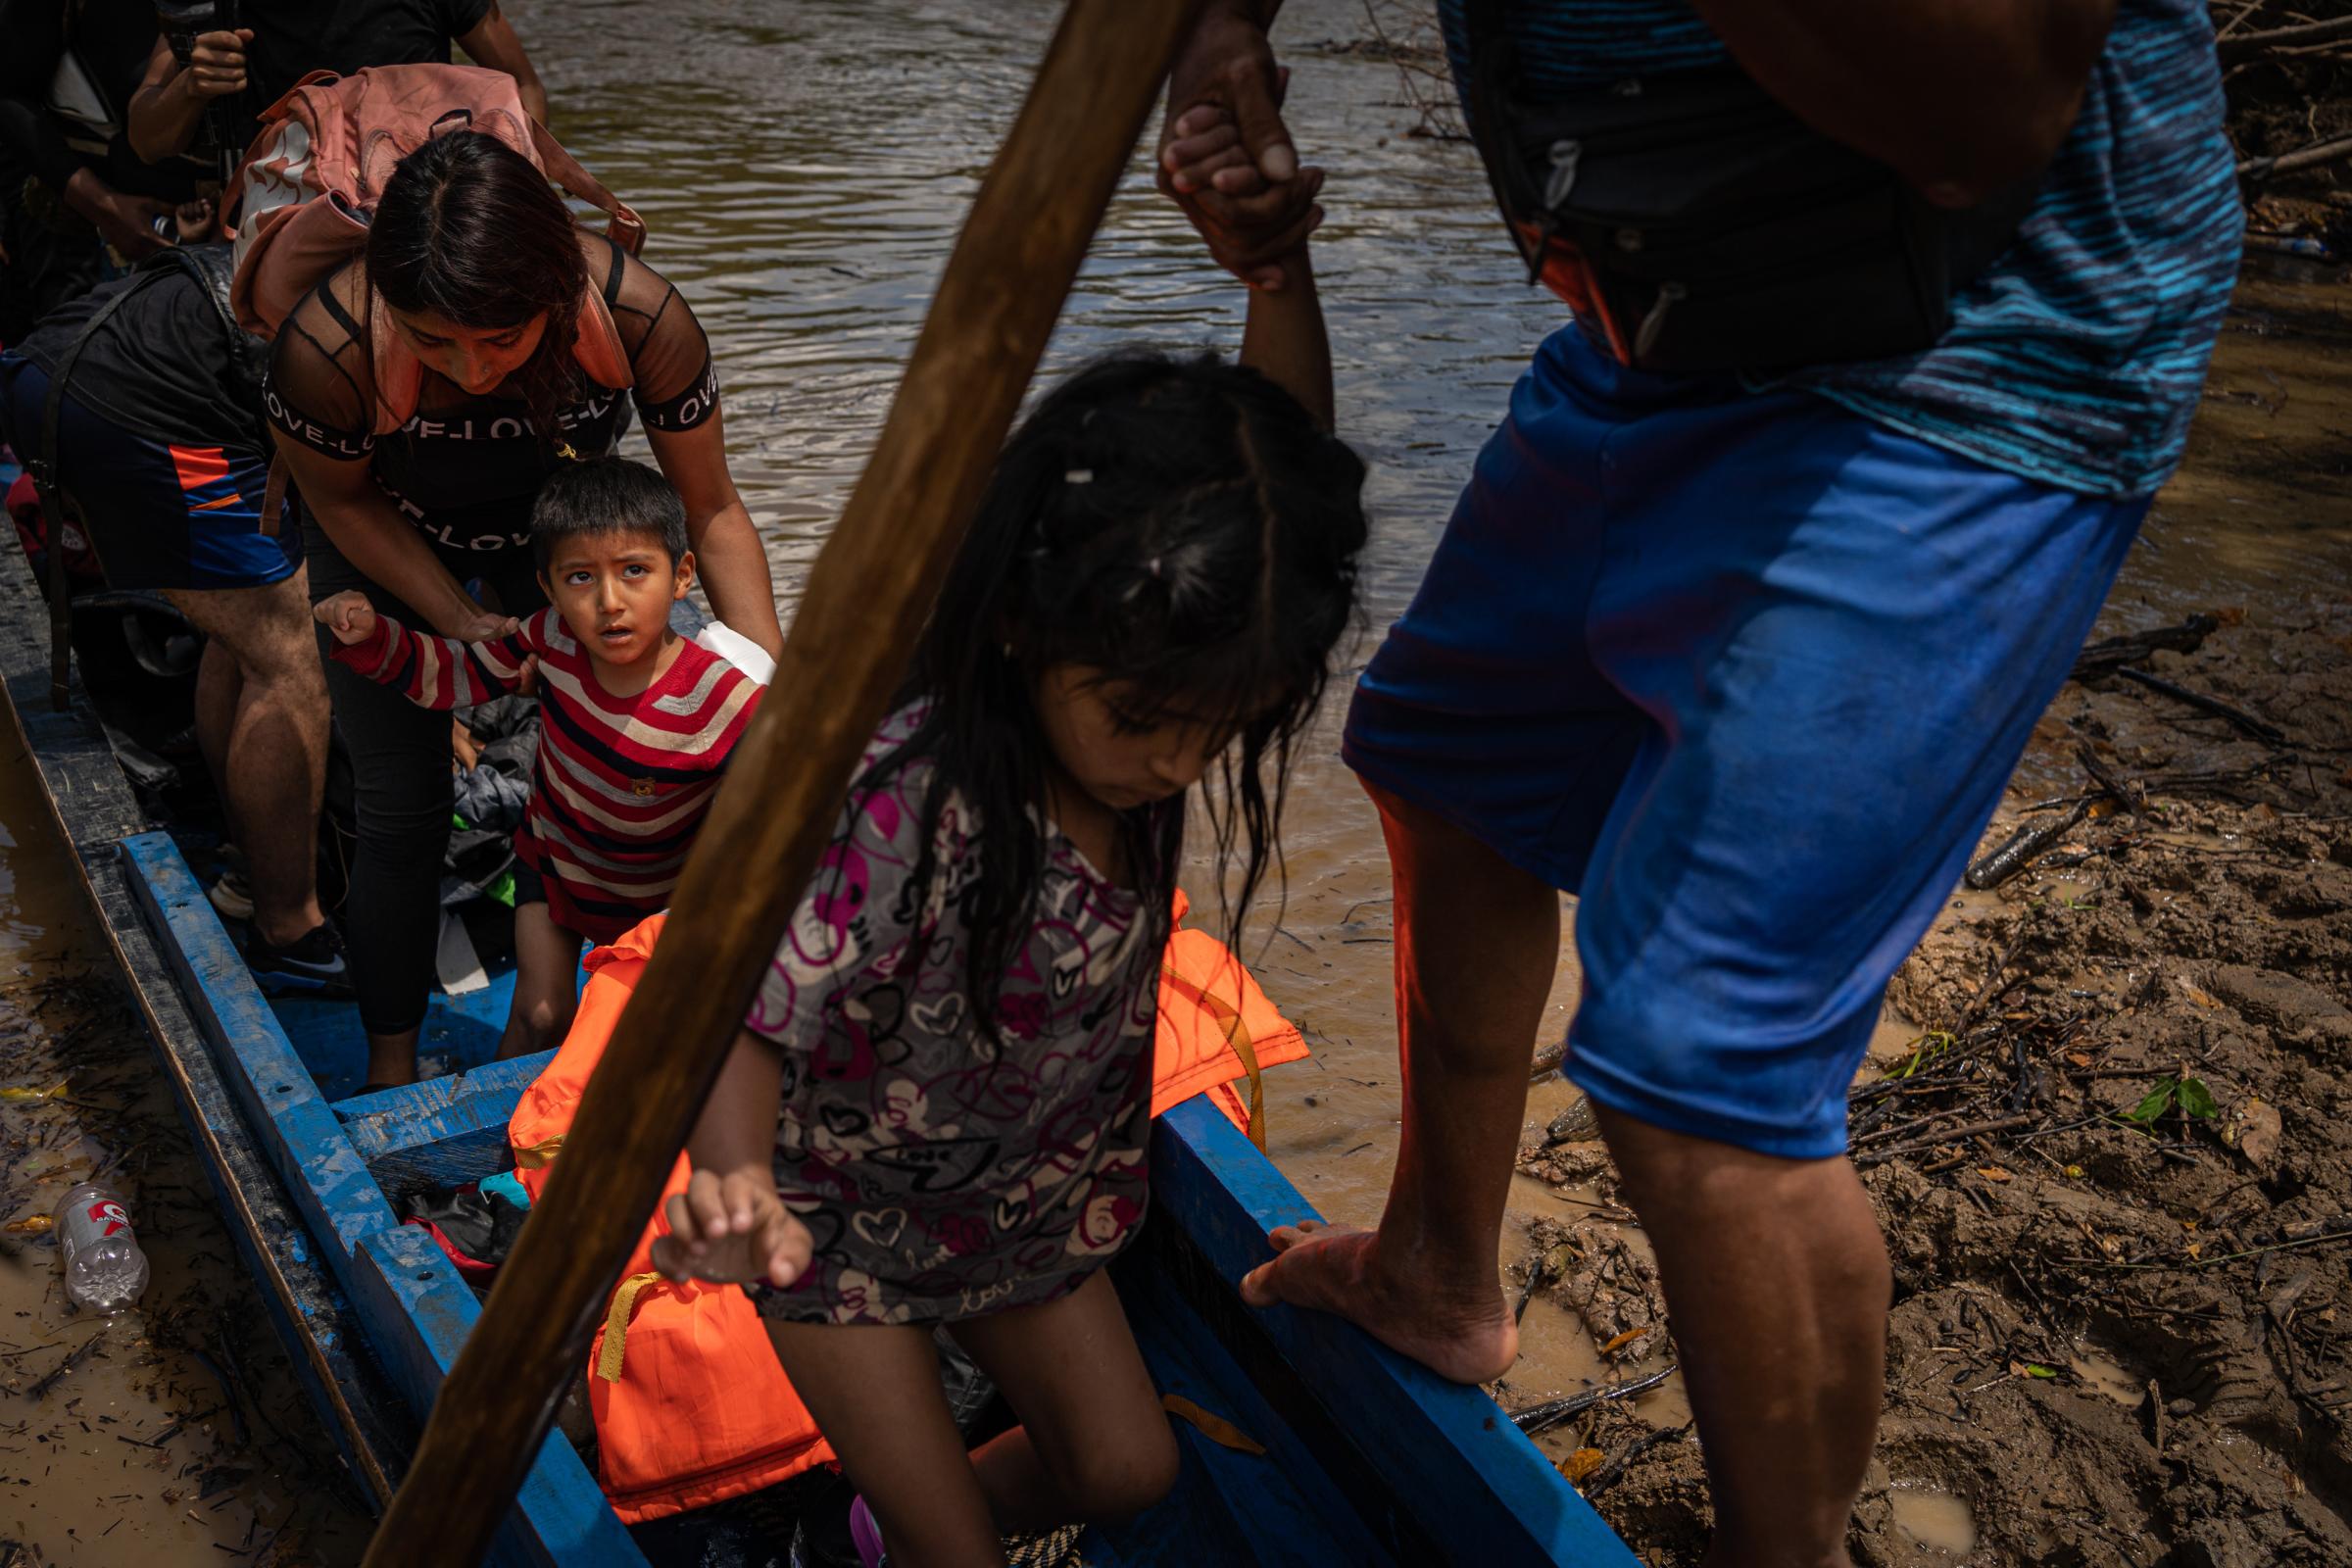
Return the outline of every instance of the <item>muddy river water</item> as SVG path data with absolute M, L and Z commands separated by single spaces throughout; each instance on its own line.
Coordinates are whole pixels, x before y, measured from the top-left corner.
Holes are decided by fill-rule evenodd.
M 1039 0 L 667 0 L 663 5 L 513 0 L 507 7 L 540 66 L 564 141 L 645 215 L 655 235 L 648 253 L 691 300 L 714 341 L 735 475 L 765 537 L 787 611 L 869 450 L 958 221 L 1020 97 L 1055 8 Z M 1460 483 L 1529 352 L 1561 319 L 1558 306 L 1524 286 L 1467 147 L 1404 134 L 1418 118 L 1390 63 L 1344 47 L 1366 33 L 1354 0 L 1292 0 L 1279 30 L 1294 76 L 1289 117 L 1305 157 L 1331 169 L 1318 259 L 1336 359 L 1341 429 L 1369 462 L 1374 532 L 1365 575 L 1367 638 L 1346 658 L 1350 672 L 1406 603 Z M 2270 606 L 2352 587 L 2352 483 L 2346 473 L 2352 322 L 2320 277 L 2250 282 L 2223 346 L 2191 467 L 2163 498 L 2110 612 L 2127 627 L 2221 605 Z M 1369 1223 L 1378 1214 L 1396 1149 L 1398 1085 L 1391 1000 L 1389 880 L 1375 819 L 1335 753 L 1344 680 L 1296 772 L 1284 833 L 1287 896 L 1253 921 L 1246 953 L 1271 995 L 1306 1031 L 1316 1057 L 1268 1076 L 1270 1152 L 1310 1200 L 1332 1219 Z M 1154 192 L 1141 161 L 1131 168 L 1053 343 L 1047 373 L 1122 344 L 1234 349 L 1244 300 Z M 1530 1398 L 1603 1376 L 1600 1356 L 1571 1314 L 1539 1300 L 1510 1392 Z M 19 901 L 0 936 L 0 965 L 28 983 L 87 959 L 87 944 L 56 902 Z M 0 796 L 0 870 L 23 878 L 53 853 L 28 803 Z M 0 1340 L 35 1332 L 8 1309 L 42 1310 L 16 1275 L 0 1269 Z M 1573 947 L 1565 941 L 1545 1031 L 1563 1029 L 1577 990 Z M 0 1494 L 0 1533 L 65 1529 L 70 1516 L 43 1508 L 37 1528 Z M 1557 1081 L 1535 1088 L 1528 1114 L 1541 1125 L 1575 1098 Z M 218 1265 L 173 1278 L 225 1301 L 237 1283 Z M 1522 1181 L 1525 1215 L 1574 1216 L 1547 1188 Z M 1670 1381 L 1651 1413 L 1670 1419 L 1681 1396 Z M 340 1515 L 314 1526 L 332 1557 Z M 23 1418 L 0 1391 L 0 1432 Z M 1504 1262 L 1523 1250 L 1514 1228 L 1503 1237 Z

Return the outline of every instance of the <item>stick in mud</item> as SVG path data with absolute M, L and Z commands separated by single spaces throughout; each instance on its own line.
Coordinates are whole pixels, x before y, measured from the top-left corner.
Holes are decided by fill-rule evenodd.
M 2114 672 L 2122 677 L 2202 711 L 2225 719 L 2251 737 L 2272 746 L 2284 746 L 2287 738 L 2282 730 L 2235 707 L 2131 666 L 2121 666 Z
M 1649 1433 L 1601 1465 L 1589 1475 L 1579 1489 L 1588 1499 L 1622 1480 L 1633 1463 L 1653 1448 L 1668 1444 L 1681 1443 L 1693 1431 L 1693 1423 L 1687 1423 L 1680 1427 L 1663 1429 Z
M 58 1366 L 26 1389 L 24 1397 L 37 1406 L 55 1386 L 94 1352 L 100 1353 L 99 1348 L 105 1339 L 102 1331 L 93 1335 L 66 1355 Z
M 1533 1406 L 1513 1414 L 1511 1420 L 1522 1432 L 1532 1436 L 1601 1403 L 1637 1396 L 1659 1387 L 1679 1370 L 1679 1364 L 1671 1364 L 1665 1368 L 1630 1383 L 1604 1386 Z
M 2139 663 L 2157 651 L 2191 653 L 2200 648 L 2207 637 L 2220 628 L 2219 618 L 2211 614 L 2197 613 L 2179 624 L 2089 643 L 2081 650 L 2068 677 L 2075 682 L 2091 683 L 2112 675 L 2123 665 Z
M 2031 1123 L 2037 1118 L 2030 1114 L 2014 1114 L 1978 1123 L 1953 1128 L 1927 1138 L 1862 1152 L 1854 1157 L 1856 1168 L 1865 1168 L 1901 1155 L 1951 1145 L 1976 1135 L 2012 1130 Z
M 1963 879 L 1966 886 L 1975 891 L 1990 891 L 2015 877 L 2051 846 L 2082 822 L 2089 814 L 2094 799 L 2082 799 L 2064 816 L 2054 821 L 2021 827 L 1999 846 L 1967 868 Z

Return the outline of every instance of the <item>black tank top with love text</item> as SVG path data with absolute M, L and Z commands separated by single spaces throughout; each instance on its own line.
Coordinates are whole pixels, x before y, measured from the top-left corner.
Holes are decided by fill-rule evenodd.
M 626 394 L 599 386 L 577 370 L 559 405 L 557 440 L 545 440 L 532 428 L 523 395 L 510 386 L 476 397 L 427 368 L 416 412 L 399 431 L 374 435 L 374 385 L 368 362 L 364 276 L 357 261 L 332 273 L 287 318 L 276 339 L 265 392 L 265 411 L 275 429 L 321 456 L 344 462 L 368 462 L 375 483 L 407 519 L 444 551 L 482 556 L 527 549 L 531 504 L 546 477 L 566 461 L 609 455 L 628 426 L 631 404 L 651 430 L 691 430 L 715 416 L 719 398 L 708 342 L 690 308 L 662 275 L 602 238 L 583 234 L 593 279 L 605 294 L 635 375 Z

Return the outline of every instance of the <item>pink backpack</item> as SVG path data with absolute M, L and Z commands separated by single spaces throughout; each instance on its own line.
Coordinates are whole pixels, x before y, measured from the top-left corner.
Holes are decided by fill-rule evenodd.
M 237 227 L 231 304 L 243 327 L 270 339 L 310 291 L 363 248 L 371 214 L 399 160 L 433 136 L 458 127 L 491 134 L 526 158 L 563 190 L 608 214 L 607 237 L 633 255 L 642 246 L 647 229 L 638 215 L 586 171 L 523 109 L 514 79 L 502 73 L 467 66 L 409 65 L 364 69 L 344 78 L 323 71 L 307 76 L 261 116 L 262 128 L 242 164 L 228 215 Z M 416 412 L 423 370 L 376 300 L 368 326 L 376 391 L 375 434 L 397 431 Z M 573 354 L 582 370 L 601 386 L 617 390 L 634 382 L 628 356 L 603 295 L 593 286 L 584 291 Z

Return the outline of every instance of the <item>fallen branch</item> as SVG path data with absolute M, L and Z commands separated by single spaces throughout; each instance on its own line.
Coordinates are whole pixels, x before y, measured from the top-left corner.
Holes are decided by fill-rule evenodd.
M 2267 764 L 2247 768 L 2197 773 L 2153 773 L 2142 776 L 2135 782 L 2151 796 L 2212 795 L 2244 803 L 2253 799 L 2230 786 L 2263 781 L 2271 775 Z
M 2060 819 L 2023 826 L 2002 843 L 1967 868 L 1963 879 L 1966 886 L 1979 892 L 1994 889 L 2023 872 L 2031 863 L 2088 816 L 2093 799 L 2084 798 Z
M 1604 1386 L 1530 1407 L 1512 1415 L 1511 1420 L 1523 1432 L 1533 1436 L 1600 1403 L 1639 1396 L 1660 1386 L 1679 1369 L 1675 1364 L 1630 1383 Z
M 2340 18 L 2328 21 L 2240 34 L 2219 40 L 2217 46 L 2220 56 L 2231 60 L 2273 49 L 2324 43 L 2352 37 L 2352 18 Z
M 1986 1121 L 1950 1129 L 1932 1137 L 1879 1149 L 1854 1156 L 1853 1162 L 1857 1168 L 1867 1168 L 1892 1158 L 1947 1146 L 1973 1136 L 2012 1130 L 2039 1119 L 2034 1114 L 2013 1114 Z
M 57 1384 L 98 1349 L 103 1341 L 103 1335 L 93 1335 L 62 1359 L 59 1365 L 27 1388 L 24 1396 L 37 1405 Z
M 1527 1308 L 1536 1294 L 1552 1280 L 1548 1252 L 1539 1250 L 1530 1266 L 1527 1281 L 1513 1310 L 1514 1323 L 1522 1322 Z
M 2076 753 L 2078 760 L 2099 789 L 2116 802 L 2119 808 L 2137 811 L 2145 807 L 2145 789 L 2143 783 L 2126 780 L 2108 768 L 2087 744 L 2079 744 Z
M 2254 739 L 2276 747 L 2285 744 L 2286 737 L 2283 731 L 2243 710 L 2138 669 L 2126 666 L 2116 669 L 2118 675 L 2206 713 L 2225 719 Z
M 1660 1430 L 1648 1434 L 1592 1472 L 1579 1487 L 1579 1491 L 1589 1499 L 1622 1480 L 1631 1464 L 1656 1446 L 1684 1441 L 1692 1430 L 1692 1422 L 1680 1427 Z
M 2102 640 L 2082 647 L 2069 674 L 2069 680 L 2086 683 L 2105 678 L 2125 664 L 2139 664 L 2158 650 L 2186 654 L 2195 652 L 2220 625 L 2217 616 L 2201 613 L 2192 615 L 2180 624 Z
M 1539 1050 L 1532 1058 L 1529 1071 L 1531 1083 L 1542 1081 L 1561 1069 L 1568 1050 L 1564 1035 L 1561 1039 Z
M 2208 1257 L 2191 1258 L 2177 1262 L 2124 1262 L 2090 1258 L 2075 1258 L 2065 1260 L 2079 1265 L 2120 1270 L 2195 1270 L 2279 1251 L 2352 1240 L 2352 1230 L 2343 1230 Z
M 2319 167 L 2352 158 L 2352 136 L 2309 145 L 2293 152 L 2274 157 L 2249 159 L 2238 163 L 2235 172 L 2241 180 L 2258 180 Z

